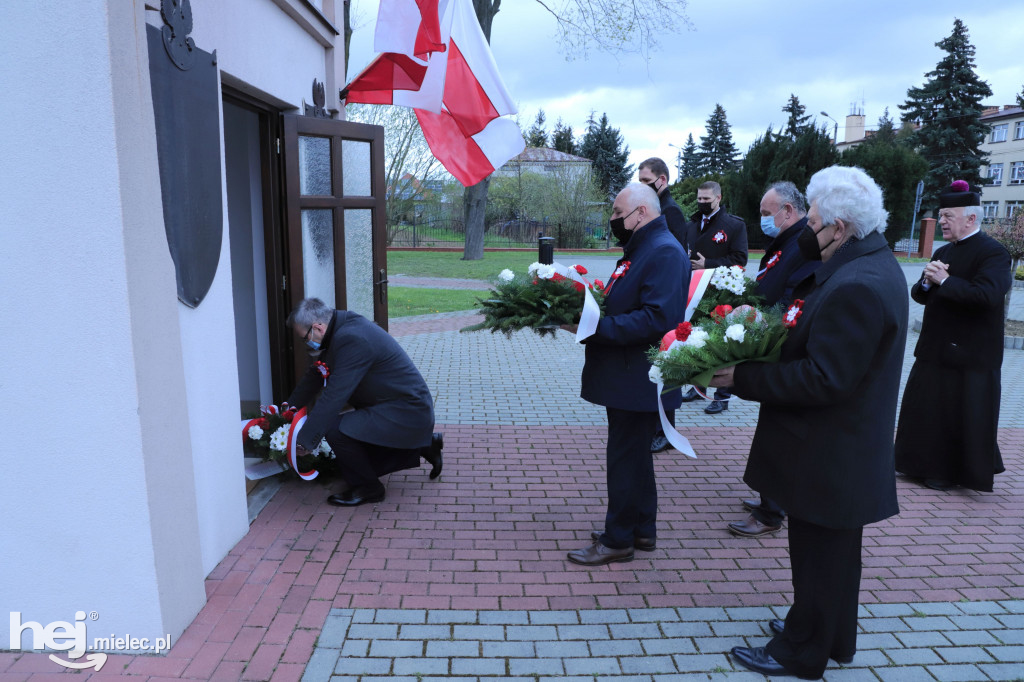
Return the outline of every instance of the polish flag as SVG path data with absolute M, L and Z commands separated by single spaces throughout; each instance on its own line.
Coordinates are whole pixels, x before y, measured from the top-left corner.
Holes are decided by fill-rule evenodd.
M 379 7 L 375 35 L 374 49 L 381 53 L 397 53 L 425 59 L 433 52 L 445 52 L 450 26 L 450 14 L 446 26 L 443 20 L 451 0 L 381 0 Z
M 477 183 L 524 149 L 525 144 L 517 124 L 500 116 L 516 113 L 517 109 L 501 78 L 475 14 L 471 0 L 432 0 L 438 11 L 439 34 L 445 40 L 445 51 L 434 51 L 424 63 L 406 50 L 417 50 L 420 35 L 426 32 L 423 9 L 431 0 L 416 0 L 418 14 L 406 8 L 410 23 L 418 26 L 415 31 L 405 27 L 404 38 L 393 37 L 393 43 L 379 42 L 404 50 L 380 55 L 342 91 L 342 97 L 351 102 L 400 105 L 414 107 L 425 138 L 433 154 L 464 187 Z M 413 0 L 382 0 L 378 31 L 387 1 L 391 12 Z M 400 18 L 392 15 L 384 19 L 396 26 Z

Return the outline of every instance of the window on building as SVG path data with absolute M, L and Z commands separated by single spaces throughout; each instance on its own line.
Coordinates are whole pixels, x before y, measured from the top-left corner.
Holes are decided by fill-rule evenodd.
M 1002 185 L 1003 163 L 999 163 L 997 164 L 990 164 L 988 172 L 989 184 L 994 185 Z
M 1015 126 L 1015 130 L 1014 139 L 1017 140 L 1024 139 L 1024 120 L 1016 122 Z
M 991 135 L 990 142 L 994 143 L 1006 141 L 1008 129 L 1008 122 L 1003 124 L 993 125 Z
M 1011 166 L 1010 183 L 1014 185 L 1024 184 L 1024 161 L 1020 161 L 1018 162 L 1013 162 Z
M 1005 216 L 1008 219 L 1012 219 L 1015 215 L 1024 210 L 1024 201 L 1006 201 Z
M 983 223 L 992 223 L 997 219 L 999 202 L 997 201 L 988 201 L 982 202 L 981 206 L 983 210 Z

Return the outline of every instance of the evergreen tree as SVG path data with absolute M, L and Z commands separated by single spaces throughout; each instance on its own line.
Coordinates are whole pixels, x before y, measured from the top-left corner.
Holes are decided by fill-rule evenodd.
M 526 136 L 526 143 L 528 147 L 535 147 L 540 148 L 548 146 L 547 132 L 545 128 L 546 118 L 544 111 L 540 109 L 537 114 L 534 123 L 528 131 Z
M 1022 91 L 1016 97 L 1016 102 L 1018 107 L 1024 108 L 1024 86 L 1022 86 Z
M 633 173 L 633 166 L 627 163 L 629 155 L 629 147 L 623 145 L 623 139 L 619 130 L 610 126 L 607 115 L 603 113 L 599 121 L 595 121 L 592 111 L 587 123 L 587 129 L 580 143 L 579 154 L 593 162 L 593 169 L 602 195 L 611 198 L 626 185 Z
M 786 126 L 786 133 L 790 138 L 795 140 L 808 126 L 810 115 L 805 115 L 806 107 L 800 103 L 798 98 L 795 94 L 791 94 L 788 103 L 781 110 L 789 114 L 789 116 Z
M 919 154 L 900 142 L 895 131 L 893 122 L 887 111 L 879 121 L 878 132 L 859 145 L 845 150 L 839 163 L 846 166 L 856 166 L 865 170 L 879 185 L 883 191 L 884 205 L 889 214 L 889 221 L 885 234 L 891 248 L 909 232 L 918 181 L 924 178 L 928 170 L 928 164 Z
M 678 170 L 678 179 L 697 177 L 699 173 L 700 161 L 698 149 L 693 137 L 692 133 L 690 133 L 682 150 L 680 162 Z
M 578 155 L 578 150 L 571 125 L 565 125 L 559 117 L 551 137 L 551 147 L 558 151 L 569 154 Z
M 952 34 L 935 44 L 946 53 L 934 70 L 926 74 L 927 79 L 922 87 L 912 87 L 908 90 L 907 101 L 900 106 L 903 120 L 917 122 L 921 126 L 909 139 L 930 166 L 925 181 L 924 208 L 936 208 L 938 193 L 954 179 L 964 179 L 973 186 L 981 183 L 980 167 L 988 155 L 979 149 L 989 129 L 980 119 L 983 110 L 982 99 L 993 95 L 989 85 L 975 74 L 975 48 L 970 43 L 967 28 L 960 19 L 955 19 Z
M 699 156 L 699 174 L 723 174 L 734 169 L 737 165 L 736 158 L 738 152 L 732 140 L 731 130 L 726 118 L 726 113 L 723 107 L 717 103 L 706 124 L 707 135 L 701 137 Z

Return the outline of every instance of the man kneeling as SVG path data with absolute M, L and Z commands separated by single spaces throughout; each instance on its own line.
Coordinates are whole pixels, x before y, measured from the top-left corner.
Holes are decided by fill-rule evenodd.
M 337 466 L 348 487 L 327 499 L 332 505 L 351 506 L 382 501 L 386 489 L 378 477 L 399 470 L 418 467 L 422 456 L 433 466 L 429 477 L 434 480 L 442 471 L 443 434 L 433 432 L 434 420 L 432 396 L 421 374 L 400 345 L 378 325 L 351 311 L 331 309 L 319 299 L 309 298 L 303 300 L 288 318 L 288 324 L 318 357 L 288 399 L 289 406 L 301 409 L 316 399 L 298 436 L 299 454 L 314 450 L 324 437 L 335 454 Z

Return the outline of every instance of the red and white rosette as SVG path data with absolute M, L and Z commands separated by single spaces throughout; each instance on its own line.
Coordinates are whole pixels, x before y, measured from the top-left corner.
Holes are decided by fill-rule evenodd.
M 300 471 L 297 464 L 297 442 L 300 430 L 307 418 L 306 412 L 306 408 L 302 408 L 294 415 L 289 429 L 288 444 L 288 459 L 294 471 L 304 480 L 314 480 L 318 475 L 318 471 L 315 469 L 305 472 Z

